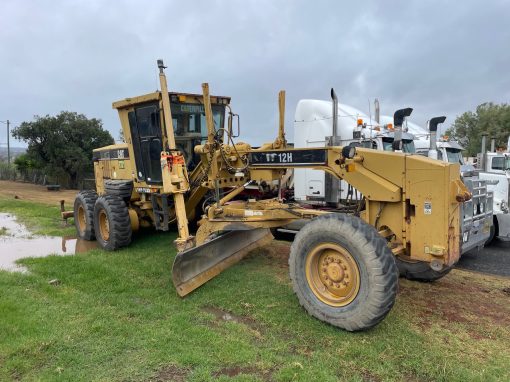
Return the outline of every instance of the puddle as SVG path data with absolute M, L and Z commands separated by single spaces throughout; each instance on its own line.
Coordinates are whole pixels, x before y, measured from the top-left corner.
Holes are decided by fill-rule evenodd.
M 86 252 L 97 247 L 97 243 L 80 239 L 72 236 L 62 237 L 32 235 L 30 231 L 23 225 L 17 222 L 14 215 L 0 212 L 0 269 L 4 270 L 22 272 L 27 272 L 26 268 L 15 263 L 18 259 L 29 257 L 44 257 L 52 254 L 57 255 L 70 255 Z

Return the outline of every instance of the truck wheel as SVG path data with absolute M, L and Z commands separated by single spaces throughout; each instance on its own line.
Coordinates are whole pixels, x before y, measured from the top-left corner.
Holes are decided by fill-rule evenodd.
M 395 301 L 398 285 L 398 272 L 393 255 L 388 247 L 385 239 L 380 236 L 374 228 L 357 217 L 341 214 L 327 214 L 319 217 L 306 224 L 297 234 L 291 248 L 289 262 L 292 285 L 301 305 L 313 316 L 332 325 L 351 331 L 368 329 L 379 323 L 390 311 Z
M 132 231 L 128 208 L 125 203 L 120 197 L 112 195 L 99 196 L 95 204 L 94 211 L 94 225 L 96 229 L 96 239 L 102 248 L 108 250 L 115 250 L 125 246 L 129 245 L 131 241 Z
M 494 215 L 493 223 L 490 228 L 490 235 L 484 245 L 487 246 L 489 246 L 493 244 L 494 238 L 495 238 L 497 234 L 496 233 L 498 230 L 498 225 L 496 217 Z
M 411 262 L 403 260 L 396 256 L 396 262 L 399 272 L 400 276 L 412 280 L 426 282 L 430 282 L 435 281 L 445 276 L 452 270 L 454 266 L 449 266 L 445 267 L 440 271 L 436 271 L 431 268 L 428 262 L 421 261 Z
M 96 192 L 92 190 L 79 191 L 75 199 L 74 206 L 74 221 L 78 236 L 82 239 L 90 241 L 95 239 L 94 222 L 94 206 L 98 196 Z

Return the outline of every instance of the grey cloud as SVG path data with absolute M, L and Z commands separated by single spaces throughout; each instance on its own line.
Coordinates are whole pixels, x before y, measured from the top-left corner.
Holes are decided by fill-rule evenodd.
M 445 114 L 451 124 L 457 115 L 485 101 L 508 102 L 510 95 L 509 52 L 510 28 L 506 20 L 510 11 L 510 3 L 503 1 L 465 1 L 461 3 L 434 1 L 363 1 L 347 5 L 340 2 L 311 1 L 154 1 L 150 2 L 120 1 L 29 1 L 23 2 L 4 0 L 0 5 L 0 120 L 10 119 L 17 122 L 31 119 L 33 115 L 55 114 L 62 110 L 74 110 L 101 119 L 114 136 L 118 137 L 119 121 L 110 104 L 115 100 L 152 91 L 158 87 L 155 59 L 164 57 L 170 88 L 199 93 L 201 82 L 209 82 L 213 93 L 232 96 L 234 109 L 241 114 L 244 140 L 258 144 L 274 138 L 277 121 L 277 91 L 287 89 L 287 129 L 291 139 L 294 108 L 300 98 L 328 99 L 330 87 L 334 86 L 342 102 L 368 112 L 368 100 L 379 97 L 384 115 L 402 106 L 414 106 L 413 122 L 423 125 L 432 115 Z M 0 134 L 0 142 L 5 143 L 5 134 Z

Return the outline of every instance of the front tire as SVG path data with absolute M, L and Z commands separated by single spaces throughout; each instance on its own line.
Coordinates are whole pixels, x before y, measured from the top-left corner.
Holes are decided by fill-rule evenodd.
M 92 190 L 85 190 L 78 193 L 75 199 L 74 206 L 74 221 L 78 237 L 85 240 L 91 241 L 95 239 L 94 220 L 94 207 L 98 196 L 96 192 Z
M 497 235 L 498 228 L 498 224 L 496 216 L 494 215 L 493 219 L 493 223 L 490 228 L 490 235 L 484 245 L 487 246 L 489 246 L 493 244 L 494 242 L 494 240 Z
M 398 272 L 393 255 L 386 242 L 373 227 L 356 217 L 342 214 L 327 214 L 319 217 L 308 223 L 298 232 L 292 245 L 289 259 L 290 275 L 294 290 L 301 304 L 309 314 L 332 325 L 351 331 L 368 329 L 378 324 L 389 312 L 394 304 L 398 287 Z
M 128 208 L 123 199 L 117 196 L 107 194 L 98 198 L 95 204 L 94 213 L 94 225 L 96 229 L 96 238 L 98 242 L 103 249 L 112 251 L 129 245 L 131 241 L 132 231 Z
M 396 259 L 396 263 L 399 271 L 400 277 L 404 277 L 410 280 L 416 281 L 427 282 L 432 282 L 440 279 L 448 274 L 455 266 L 449 266 L 445 267 L 440 271 L 436 271 L 431 268 L 428 262 L 420 261 L 416 261 L 412 262 L 403 260 L 398 257 Z

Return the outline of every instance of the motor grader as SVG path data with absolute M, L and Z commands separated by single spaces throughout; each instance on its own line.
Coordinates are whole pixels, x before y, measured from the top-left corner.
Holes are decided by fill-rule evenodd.
M 386 316 L 394 304 L 398 283 L 398 274 L 395 257 L 440 271 L 455 264 L 459 257 L 459 205 L 471 196 L 460 179 L 458 165 L 435 161 L 421 156 L 350 147 L 293 148 L 286 143 L 284 128 L 285 92 L 279 93 L 279 127 L 276 141 L 255 148 L 247 143 L 232 141 L 238 135 L 228 97 L 210 96 L 208 84 L 202 84 L 202 94 L 169 93 L 162 60 L 158 60 L 161 91 L 116 102 L 112 106 L 118 110 L 126 143 L 94 149 L 96 191 L 82 191 L 77 195 L 74 206 L 75 224 L 80 237 L 91 240 L 95 237 L 103 249 L 114 250 L 129 244 L 133 232 L 143 225 L 165 230 L 176 223 L 178 234 L 175 244 L 177 251 L 172 270 L 173 282 L 179 295 L 185 296 L 239 260 L 251 250 L 272 240 L 270 229 L 284 226 L 298 219 L 310 220 L 296 235 L 290 250 L 289 267 L 293 288 L 302 306 L 312 315 L 321 320 L 350 331 L 366 329 L 374 326 Z M 282 202 L 279 198 L 261 199 L 241 197 L 250 186 L 263 188 L 278 184 L 287 168 L 315 168 L 345 180 L 364 194 L 364 202 L 354 214 L 341 214 L 308 209 Z M 189 229 L 191 221 L 198 221 L 198 229 L 192 234 Z

